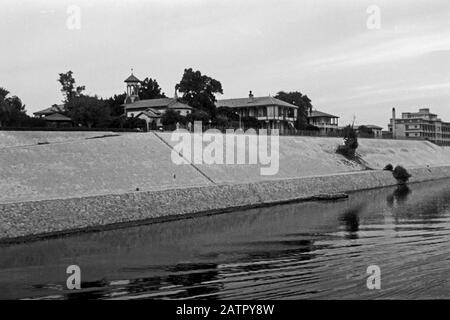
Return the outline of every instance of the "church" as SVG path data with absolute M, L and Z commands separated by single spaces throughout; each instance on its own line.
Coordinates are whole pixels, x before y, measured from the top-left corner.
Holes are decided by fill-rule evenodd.
M 161 120 L 162 115 L 169 109 L 173 110 L 183 116 L 186 116 L 192 112 L 193 108 L 179 101 L 178 99 L 176 90 L 173 98 L 167 98 L 149 99 L 141 100 L 138 95 L 139 89 L 141 81 L 133 73 L 124 81 L 126 84 L 126 98 L 123 106 L 126 117 L 134 117 L 145 120 L 147 124 L 147 130 L 152 130 L 156 129 L 162 125 Z

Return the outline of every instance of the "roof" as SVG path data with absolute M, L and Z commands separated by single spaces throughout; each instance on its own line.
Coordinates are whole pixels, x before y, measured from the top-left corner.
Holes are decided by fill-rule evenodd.
M 126 83 L 131 82 L 140 82 L 140 81 L 137 77 L 132 74 L 129 77 L 123 81 Z
M 169 109 L 187 109 L 191 110 L 194 109 L 190 106 L 186 104 L 182 103 L 178 101 L 175 101 L 175 102 L 169 105 L 168 108 Z
M 143 111 L 139 113 L 136 117 L 138 117 L 143 114 L 144 115 L 150 118 L 157 118 L 161 117 L 161 113 L 159 111 L 151 109 L 149 109 L 144 111 Z
M 299 108 L 297 106 L 269 96 L 264 97 L 255 97 L 251 98 L 249 97 L 245 98 L 229 99 L 218 100 L 216 104 L 217 107 L 225 107 L 238 108 L 249 107 L 266 106 L 270 106 L 274 105 L 277 106 L 281 106 L 293 108 Z
M 307 117 L 312 118 L 322 117 L 333 118 L 340 118 L 337 116 L 326 113 L 319 111 L 315 110 L 311 112 L 311 114 Z
M 45 116 L 50 115 L 56 113 L 60 113 L 65 112 L 65 105 L 63 104 L 59 104 L 61 105 L 54 105 L 50 107 L 33 113 L 36 116 Z
M 124 106 L 128 109 L 156 108 L 187 109 L 192 109 L 192 107 L 191 107 L 186 104 L 180 102 L 173 98 L 160 98 L 156 99 L 148 99 L 136 101 L 133 103 L 124 104 L 123 107 Z
M 72 121 L 72 119 L 68 117 L 58 113 L 54 113 L 54 114 L 49 115 L 44 118 L 45 121 Z
M 362 126 L 364 126 L 370 129 L 375 129 L 379 130 L 383 129 L 382 127 L 374 125 L 361 125 L 359 126 L 358 127 L 358 128 Z

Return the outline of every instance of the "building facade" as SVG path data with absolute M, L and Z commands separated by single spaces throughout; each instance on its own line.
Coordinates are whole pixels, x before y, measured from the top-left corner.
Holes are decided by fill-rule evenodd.
M 226 99 L 218 100 L 216 104 L 217 108 L 226 107 L 233 109 L 240 118 L 252 117 L 258 119 L 259 128 L 264 129 L 278 129 L 282 132 L 290 129 L 294 129 L 294 125 L 297 118 L 298 106 L 293 105 L 270 96 L 258 97 L 254 97 L 251 90 L 247 98 Z
M 429 108 L 423 108 L 416 112 L 410 112 L 402 113 L 401 119 L 396 117 L 395 109 L 393 109 L 393 115 L 388 126 L 389 130 L 393 134 L 393 138 L 404 138 L 428 140 L 442 146 L 450 146 L 450 123 L 442 121 L 437 115 L 430 112 Z
M 340 117 L 323 112 L 315 110 L 310 111 L 308 117 L 308 122 L 309 124 L 319 128 L 320 132 L 325 135 L 326 134 L 333 132 L 338 132 L 339 130 L 339 118 Z
M 174 98 L 169 98 L 147 99 L 141 100 L 138 95 L 138 93 L 141 81 L 132 73 L 124 82 L 126 83 L 126 97 L 123 106 L 126 117 L 136 117 L 146 121 L 148 130 L 156 129 L 162 125 L 161 120 L 162 115 L 169 109 L 173 110 L 183 116 L 186 116 L 192 112 L 193 108 L 179 101 L 178 100 L 176 92 Z
M 361 126 L 357 126 L 356 129 L 359 135 L 363 137 L 372 138 L 383 138 L 383 136 L 382 132 L 383 128 L 375 125 L 363 125 Z M 362 129 L 364 126 L 366 132 L 363 132 Z

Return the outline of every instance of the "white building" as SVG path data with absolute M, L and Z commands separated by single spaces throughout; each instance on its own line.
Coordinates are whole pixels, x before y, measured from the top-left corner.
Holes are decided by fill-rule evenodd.
M 145 120 L 147 124 L 147 129 L 155 129 L 161 125 L 161 117 L 169 109 L 173 110 L 184 116 L 188 115 L 192 112 L 193 108 L 183 103 L 179 102 L 176 93 L 174 98 L 164 98 L 140 100 L 138 94 L 141 81 L 135 76 L 132 73 L 125 81 L 127 89 L 127 95 L 123 106 L 124 108 L 126 117 L 136 117 Z

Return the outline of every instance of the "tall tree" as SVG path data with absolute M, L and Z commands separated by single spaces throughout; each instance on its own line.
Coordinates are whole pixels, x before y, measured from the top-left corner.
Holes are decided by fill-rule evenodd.
M 213 119 L 215 116 L 216 108 L 215 104 L 216 100 L 215 94 L 219 93 L 223 94 L 222 86 L 220 82 L 212 78 L 205 75 L 202 75 L 200 71 L 195 71 L 191 68 L 184 70 L 183 76 L 180 82 L 176 85 L 176 89 L 182 94 L 182 100 L 192 107 L 207 112 Z
M 73 72 L 69 70 L 69 71 L 65 73 L 61 73 L 60 72 L 58 81 L 61 85 L 62 86 L 61 91 L 62 92 L 65 99 L 64 102 L 66 103 L 68 102 L 75 97 L 76 97 L 80 96 L 85 89 L 85 86 L 76 86 L 74 77 L 73 76 Z
M 66 105 L 70 116 L 72 120 L 90 128 L 93 127 L 98 127 L 107 125 L 110 119 L 110 109 L 106 101 L 102 100 L 95 96 L 80 95 L 73 98 Z
M 279 91 L 275 97 L 276 98 L 299 107 L 297 112 L 296 127 L 298 129 L 303 129 L 307 126 L 308 122 L 308 115 L 312 110 L 312 104 L 310 100 L 307 95 L 303 95 L 302 93 L 297 91 L 293 92 L 289 92 Z
M 141 81 L 141 85 L 138 92 L 140 99 L 149 99 L 164 98 L 166 97 L 159 85 L 157 81 L 148 77 Z

